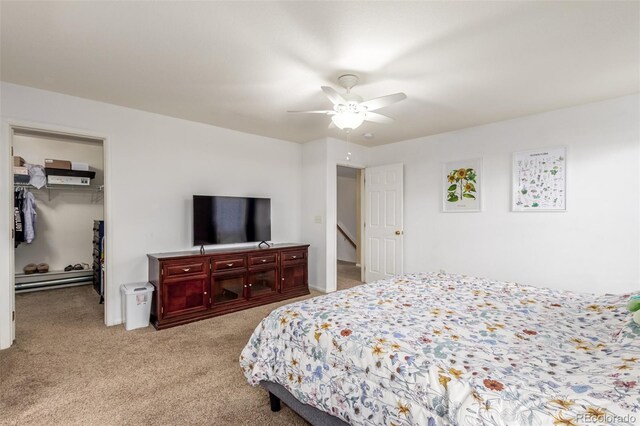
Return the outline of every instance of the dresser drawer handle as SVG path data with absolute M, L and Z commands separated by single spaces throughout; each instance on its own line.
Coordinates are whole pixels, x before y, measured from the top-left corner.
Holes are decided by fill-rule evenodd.
M 294 259 L 296 259 L 298 257 L 294 255 L 294 256 L 291 257 Z
M 190 271 L 191 268 L 184 268 L 182 269 L 185 273 L 186 272 Z
M 253 287 L 252 286 L 251 282 L 250 284 L 248 284 L 249 287 Z
M 265 263 L 266 261 L 266 259 L 262 259 L 262 262 Z
M 229 267 L 232 267 L 233 265 L 233 263 L 232 263 L 225 264 Z

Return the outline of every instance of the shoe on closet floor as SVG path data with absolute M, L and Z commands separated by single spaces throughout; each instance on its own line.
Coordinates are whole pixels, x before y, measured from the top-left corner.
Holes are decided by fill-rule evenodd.
M 64 270 L 65 272 L 72 271 L 74 269 L 73 265 L 69 265 L 65 267 Z
M 37 272 L 40 273 L 45 273 L 49 272 L 49 265 L 45 263 L 41 263 L 37 265 Z

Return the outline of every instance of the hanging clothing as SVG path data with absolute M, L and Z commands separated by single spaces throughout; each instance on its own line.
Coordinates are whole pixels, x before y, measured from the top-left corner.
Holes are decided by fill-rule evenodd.
M 23 226 L 24 222 L 24 214 L 22 210 L 23 206 L 23 197 L 24 191 L 21 189 L 14 191 L 14 239 L 15 247 L 17 247 L 20 243 L 24 242 L 24 230 Z
M 37 215 L 36 210 L 37 204 L 34 195 L 30 192 L 26 191 L 24 198 L 23 206 L 24 220 L 24 239 L 27 244 L 30 244 L 35 239 L 36 227 L 36 217 Z
M 29 184 L 39 189 L 46 185 L 47 180 L 43 166 L 37 165 L 27 164 L 28 170 L 30 177 Z

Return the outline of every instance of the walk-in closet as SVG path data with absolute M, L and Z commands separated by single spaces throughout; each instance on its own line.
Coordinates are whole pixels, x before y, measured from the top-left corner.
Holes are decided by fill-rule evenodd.
M 103 301 L 106 263 L 105 253 L 104 190 L 104 158 L 103 141 L 80 137 L 49 133 L 25 129 L 14 129 L 13 140 L 15 271 L 15 290 L 17 297 L 36 297 L 46 292 L 82 286 L 91 296 L 87 298 L 100 310 Z M 17 318 L 22 313 L 16 312 Z

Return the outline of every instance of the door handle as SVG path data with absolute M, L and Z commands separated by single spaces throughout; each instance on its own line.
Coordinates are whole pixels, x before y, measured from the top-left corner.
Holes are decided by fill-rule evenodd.
M 400 230 L 396 230 L 395 233 L 395 235 L 402 235 L 403 232 Z

